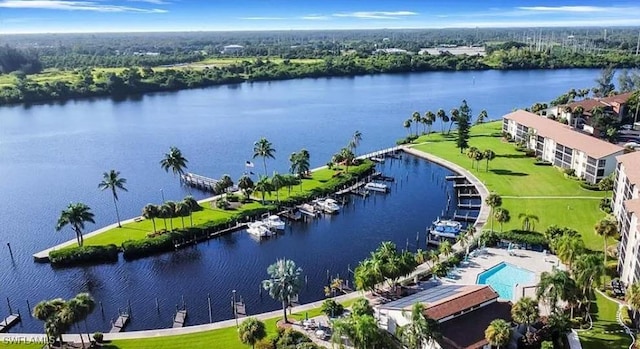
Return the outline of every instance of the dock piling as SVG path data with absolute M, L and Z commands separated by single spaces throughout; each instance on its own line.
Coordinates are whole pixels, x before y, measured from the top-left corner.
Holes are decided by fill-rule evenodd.
M 9 250 L 10 256 L 13 261 L 14 257 L 13 255 L 11 246 L 9 242 L 7 242 L 7 246 Z
M 209 293 L 207 294 L 208 304 L 208 308 L 209 320 L 211 324 L 212 322 L 212 313 L 211 298 Z
M 160 312 L 159 301 L 157 296 L 155 299 L 156 308 L 158 313 Z
M 10 314 L 14 314 L 13 313 L 10 302 L 9 297 L 6 298 L 9 311 Z
M 29 301 L 27 298 L 26 303 L 28 308 L 29 316 L 32 317 L 32 312 Z
M 101 301 L 99 301 L 99 303 L 101 310 L 102 315 L 104 318 L 104 310 L 103 305 Z

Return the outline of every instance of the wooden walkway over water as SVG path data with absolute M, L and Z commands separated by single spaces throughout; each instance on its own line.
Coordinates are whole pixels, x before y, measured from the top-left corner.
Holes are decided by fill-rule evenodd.
M 215 186 L 218 180 L 204 176 L 192 173 L 187 173 L 182 175 L 181 174 L 181 178 L 184 183 L 192 187 L 212 192 L 215 192 Z
M 178 310 L 174 318 L 173 324 L 172 328 L 180 328 L 185 326 L 186 319 L 187 315 L 187 310 L 185 309 L 181 309 L 183 310 Z
M 21 321 L 21 318 L 19 314 L 11 314 L 2 321 L 0 323 L 0 333 L 6 332 L 12 327 Z
M 114 323 L 113 321 L 112 327 L 109 332 L 110 333 L 116 333 L 123 332 L 127 324 L 129 323 L 130 317 L 128 313 L 123 313 L 118 316 L 118 317 Z

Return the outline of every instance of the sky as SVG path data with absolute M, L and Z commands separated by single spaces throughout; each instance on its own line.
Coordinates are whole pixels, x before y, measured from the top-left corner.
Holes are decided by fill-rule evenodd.
M 640 26 L 640 1 L 548 0 L 527 1 L 511 0 L 333 0 L 109 0 L 0 0 L 0 33 L 96 32 L 161 31 L 210 31 L 259 30 L 420 28 L 533 27 L 578 26 Z

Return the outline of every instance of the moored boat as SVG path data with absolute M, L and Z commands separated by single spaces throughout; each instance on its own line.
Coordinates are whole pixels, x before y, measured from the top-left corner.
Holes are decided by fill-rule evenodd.
M 303 214 L 313 217 L 317 216 L 318 213 L 316 209 L 313 205 L 309 204 L 303 204 L 299 206 L 298 207 L 298 211 Z
M 317 200 L 316 203 L 325 213 L 327 213 L 331 214 L 336 213 L 340 210 L 340 207 L 334 199 L 329 198 L 321 200 Z
M 368 190 L 370 190 L 380 192 L 386 192 L 388 191 L 388 187 L 386 184 L 382 183 L 372 182 L 368 182 L 370 183 L 365 184 L 364 188 Z
M 276 230 L 284 230 L 286 226 L 285 222 L 281 220 L 279 216 L 277 215 L 270 215 L 262 220 L 262 221 L 269 229 Z
M 266 224 L 261 221 L 255 221 L 257 222 L 252 222 L 248 224 L 247 229 L 246 229 L 248 233 L 257 237 L 267 237 L 271 235 L 271 231 L 269 229 L 266 225 Z
M 459 235 L 462 230 L 462 224 L 459 222 L 451 220 L 445 220 L 437 219 L 433 224 L 429 232 L 430 236 L 441 238 L 448 238 L 455 239 Z

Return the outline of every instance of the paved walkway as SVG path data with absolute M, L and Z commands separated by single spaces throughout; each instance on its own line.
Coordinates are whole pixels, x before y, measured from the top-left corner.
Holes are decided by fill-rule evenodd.
M 602 198 L 603 197 L 581 196 L 501 196 L 502 198 L 511 199 L 586 199 L 601 200 Z
M 581 343 L 579 339 L 578 333 L 574 330 L 572 328 L 572 331 L 567 334 L 568 344 L 569 342 L 570 349 L 582 349 Z

